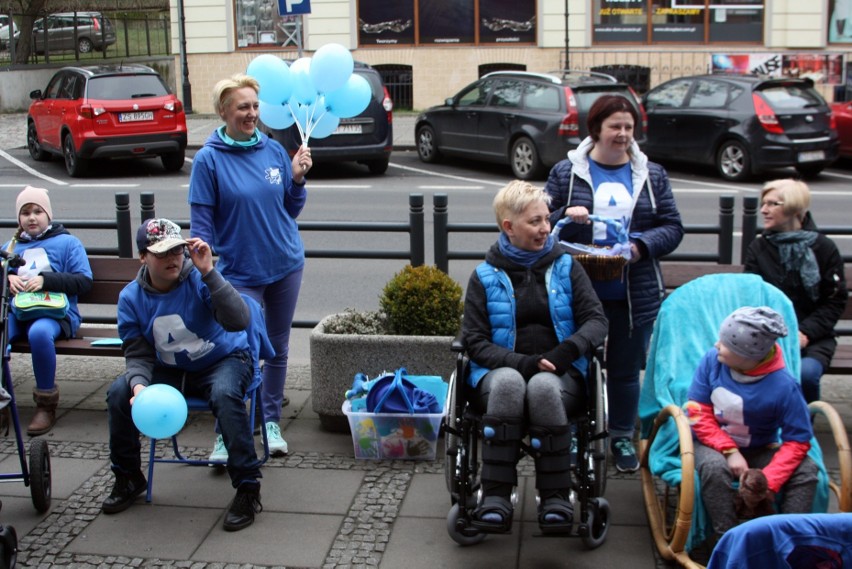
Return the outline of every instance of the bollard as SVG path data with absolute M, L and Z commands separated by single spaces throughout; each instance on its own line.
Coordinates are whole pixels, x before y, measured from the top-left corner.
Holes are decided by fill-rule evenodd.
M 433 197 L 433 224 L 434 256 L 435 263 L 438 269 L 448 274 L 448 233 L 447 229 L 448 221 L 448 198 L 447 194 L 435 194 Z
M 743 201 L 742 233 L 741 246 L 741 263 L 744 263 L 750 243 L 753 241 L 757 234 L 757 215 L 759 207 L 759 198 L 755 196 L 744 196 Z
M 153 192 L 142 192 L 140 195 L 140 223 L 146 220 L 155 218 L 155 196 Z
M 719 264 L 732 264 L 733 258 L 733 242 L 734 214 L 735 200 L 734 196 L 729 195 L 727 196 L 720 196 L 719 201 L 720 206 L 719 221 L 719 231 L 718 248 Z
M 424 210 L 424 195 L 418 194 L 409 194 L 409 205 L 410 209 L 409 213 L 410 225 L 410 247 L 411 265 L 415 267 L 423 265 L 425 261 Z
M 131 222 L 129 204 L 129 194 L 124 192 L 115 193 L 116 213 L 116 224 L 118 243 L 118 249 L 119 257 L 126 258 L 133 258 L 133 229 L 131 226 Z

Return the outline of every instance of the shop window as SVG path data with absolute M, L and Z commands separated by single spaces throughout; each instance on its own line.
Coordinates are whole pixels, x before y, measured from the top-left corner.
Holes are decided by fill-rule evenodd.
M 298 16 L 279 16 L 278 7 L 275 0 L 236 0 L 235 8 L 237 23 L 237 46 L 241 48 L 298 47 Z
M 653 44 L 759 43 L 763 42 L 764 10 L 765 0 L 593 0 L 593 40 L 595 44 L 629 43 Z

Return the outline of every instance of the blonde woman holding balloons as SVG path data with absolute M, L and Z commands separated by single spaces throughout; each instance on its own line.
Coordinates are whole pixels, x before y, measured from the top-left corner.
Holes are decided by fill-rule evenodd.
M 300 288 L 304 263 L 304 249 L 296 221 L 306 202 L 306 175 L 312 166 L 311 150 L 304 145 L 290 158 L 282 146 L 258 130 L 260 86 L 256 78 L 239 73 L 216 84 L 212 101 L 224 124 L 212 133 L 194 158 L 189 189 L 191 235 L 209 243 L 219 256 L 217 268 L 236 289 L 259 302 L 264 308 L 268 334 L 276 354 L 274 358 L 265 360 L 263 376 L 263 414 L 271 455 L 285 456 L 289 450 L 279 428 L 287 369 L 290 331 Z M 210 458 L 220 460 L 228 458 L 224 443 L 219 435 Z

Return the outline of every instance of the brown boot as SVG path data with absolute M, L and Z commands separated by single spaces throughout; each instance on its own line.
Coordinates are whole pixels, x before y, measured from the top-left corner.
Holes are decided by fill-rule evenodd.
M 36 436 L 44 434 L 50 431 L 55 423 L 56 419 L 55 413 L 59 399 L 59 393 L 58 388 L 46 391 L 35 388 L 33 392 L 33 398 L 36 404 L 36 411 L 27 429 L 28 436 Z

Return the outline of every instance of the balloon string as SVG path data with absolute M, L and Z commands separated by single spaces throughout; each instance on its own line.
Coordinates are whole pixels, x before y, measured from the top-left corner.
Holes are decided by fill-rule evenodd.
M 306 137 L 301 125 L 296 114 L 293 110 L 289 102 L 288 101 L 287 106 L 294 118 L 296 126 L 303 144 L 306 143 Z

